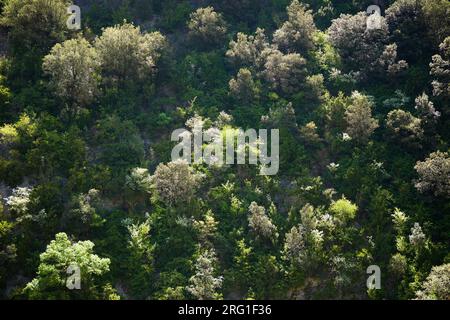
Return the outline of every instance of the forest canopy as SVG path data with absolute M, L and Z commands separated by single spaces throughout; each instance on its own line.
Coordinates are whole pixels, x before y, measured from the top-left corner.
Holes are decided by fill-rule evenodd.
M 450 299 L 450 2 L 446 0 L 245 0 L 113 0 L 0 0 L 0 299 L 155 299 L 159 300 L 212 299 Z M 273 175 L 261 175 L 263 164 L 213 164 L 173 159 L 174 131 L 182 127 L 195 134 L 201 127 L 212 141 L 230 142 L 230 137 L 262 129 L 279 133 L 279 156 L 268 141 L 274 161 L 279 161 L 279 170 Z M 381 286 L 367 287 L 368 270 L 375 265 L 381 272 Z M 268 160 L 256 152 L 264 142 L 245 142 L 242 150 L 259 159 Z M 81 28 L 71 28 L 70 5 L 81 8 Z M 367 13 L 369 5 L 378 5 L 381 14 Z M 199 152 L 211 151 L 204 141 Z

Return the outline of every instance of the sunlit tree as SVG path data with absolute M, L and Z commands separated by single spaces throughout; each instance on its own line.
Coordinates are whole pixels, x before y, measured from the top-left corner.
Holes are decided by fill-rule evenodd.
M 24 292 L 29 299 L 118 299 L 119 297 L 111 287 L 101 278 L 109 271 L 110 259 L 106 258 L 101 258 L 93 253 L 94 244 L 90 241 L 80 241 L 73 244 L 65 233 L 58 233 L 48 246 L 45 252 L 40 255 L 40 262 L 36 277 L 26 285 Z M 72 291 L 68 285 L 69 281 L 74 286 Z M 80 283 L 79 289 L 76 288 L 78 279 Z M 73 279 L 69 278 L 72 274 Z
M 107 79 L 114 80 L 128 80 L 135 81 L 144 79 L 153 75 L 156 71 L 157 63 L 161 56 L 166 45 L 166 39 L 160 32 L 142 33 L 140 27 L 127 23 L 122 24 L 104 29 L 100 37 L 96 38 L 94 46 L 99 55 L 103 74 Z
M 447 263 L 442 265 L 433 267 L 430 273 L 423 284 L 422 289 L 415 293 L 418 300 L 450 300 L 450 264 Z
M 300 88 L 300 83 L 306 78 L 306 61 L 299 53 L 284 54 L 277 50 L 271 50 L 270 54 L 268 54 L 265 64 L 264 76 L 266 80 L 272 88 L 285 93 L 292 93 Z
M 222 285 L 223 280 L 221 276 L 216 276 L 216 272 L 214 264 L 216 263 L 216 259 L 215 252 L 213 249 L 202 251 L 196 260 L 194 265 L 195 269 L 195 273 L 189 280 L 190 285 L 187 287 L 187 291 L 198 300 L 207 300 L 218 299 L 222 296 L 218 292 Z
M 193 197 L 195 190 L 199 184 L 199 175 L 195 174 L 186 161 L 178 160 L 164 164 L 159 164 L 155 171 L 154 175 L 151 178 L 158 196 L 162 201 L 168 205 L 172 205 L 189 201 Z
M 347 123 L 347 132 L 351 138 L 359 142 L 366 142 L 378 126 L 378 121 L 372 117 L 372 104 L 368 97 L 358 92 L 354 92 L 351 97 L 351 104 L 347 108 L 345 112 L 345 119 Z
M 266 213 L 265 207 L 259 206 L 256 202 L 252 202 L 249 207 L 250 214 L 248 218 L 249 223 L 249 227 L 253 230 L 258 237 L 269 239 L 274 239 L 278 237 L 277 228 L 272 222 L 270 218 Z
M 260 89 L 259 89 L 254 80 L 251 71 L 245 68 L 241 68 L 238 73 L 236 77 L 231 79 L 229 83 L 230 93 L 233 97 L 237 97 L 240 101 L 248 102 L 258 97 Z
M 188 26 L 191 36 L 198 38 L 202 41 L 206 43 L 216 43 L 221 41 L 226 33 L 227 29 L 225 22 L 221 14 L 215 11 L 213 7 L 207 7 L 205 8 L 200 8 L 198 9 L 190 15 L 190 21 L 188 22 Z
M 389 131 L 393 139 L 407 145 L 413 145 L 418 143 L 423 137 L 423 130 L 421 126 L 421 119 L 414 117 L 410 112 L 404 111 L 400 109 L 396 109 L 388 113 L 387 118 L 386 124 Z
M 430 73 L 434 78 L 432 83 L 433 89 L 433 95 L 436 96 L 449 97 L 450 95 L 450 37 L 447 37 L 439 46 L 441 54 L 437 54 L 432 57 L 432 61 L 430 64 Z
M 293 0 L 291 4 L 287 8 L 288 21 L 284 22 L 280 29 L 276 30 L 273 37 L 274 43 L 284 50 L 300 52 L 304 54 L 309 50 L 314 49 L 313 39 L 313 35 L 316 30 L 311 9 L 307 11 L 306 7 L 297 0 Z
M 60 44 L 56 44 L 49 53 L 43 60 L 43 71 L 50 76 L 50 84 L 56 95 L 68 104 L 70 108 L 84 107 L 93 101 L 98 92 L 98 86 L 100 62 L 96 50 L 83 38 L 68 40 Z
M 437 196 L 450 197 L 450 158 L 447 152 L 436 151 L 432 153 L 423 161 L 418 161 L 414 167 L 419 176 L 419 180 L 415 182 L 415 187 L 421 192 L 430 192 Z

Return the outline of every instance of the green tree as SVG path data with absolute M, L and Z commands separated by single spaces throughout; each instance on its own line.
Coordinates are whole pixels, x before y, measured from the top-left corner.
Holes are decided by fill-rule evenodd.
M 160 32 L 142 33 L 140 27 L 127 23 L 103 29 L 102 35 L 95 40 L 94 46 L 99 55 L 102 71 L 105 78 L 113 83 L 124 81 L 133 81 L 138 82 L 141 80 L 148 79 L 155 73 L 158 61 L 160 59 L 167 44 L 165 38 Z
M 255 82 L 254 82 L 251 71 L 245 68 L 241 68 L 238 73 L 236 77 L 231 79 L 229 83 L 230 94 L 238 99 L 243 102 L 249 102 L 253 100 L 258 97 L 260 90 Z
M 369 138 L 378 126 L 378 121 L 372 117 L 372 104 L 368 97 L 358 92 L 353 92 L 351 99 L 351 104 L 347 108 L 345 112 L 345 119 L 347 123 L 347 132 L 351 138 L 361 143 L 367 142 Z
M 187 202 L 191 200 L 199 184 L 199 180 L 200 176 L 194 173 L 193 170 L 186 161 L 178 160 L 164 164 L 162 163 L 158 165 L 152 178 L 155 190 L 158 196 L 165 204 L 170 206 Z
M 422 300 L 450 300 L 450 264 L 447 263 L 440 266 L 433 267 L 430 273 L 425 281 L 422 286 L 422 290 L 418 291 L 416 294 L 417 299 Z
M 101 207 L 101 203 L 100 194 L 99 190 L 95 189 L 90 189 L 87 193 L 83 193 L 73 196 L 70 202 L 70 209 L 67 214 L 65 224 L 75 233 L 87 232 L 91 227 L 97 227 L 101 226 L 104 221 L 101 217 L 99 207 Z
M 432 57 L 432 61 L 430 64 L 430 73 L 434 79 L 432 83 L 433 89 L 433 95 L 435 96 L 450 97 L 450 88 L 449 84 L 450 80 L 450 36 L 441 43 L 439 47 L 442 54 L 437 54 Z
M 420 142 L 423 137 L 424 132 L 421 126 L 421 119 L 414 117 L 410 112 L 404 111 L 400 109 L 396 109 L 388 113 L 386 123 L 388 130 L 390 134 L 393 139 L 402 143 L 402 144 L 415 146 L 414 145 L 420 144 Z
M 154 247 L 150 241 L 150 221 L 148 220 L 140 224 L 133 224 L 127 227 L 130 235 L 130 239 L 128 243 L 128 249 L 130 252 L 130 259 L 128 265 L 128 276 L 130 280 L 131 288 L 133 296 L 137 298 L 147 298 L 152 289 L 153 267 L 153 251 Z
M 396 0 L 386 11 L 386 19 L 392 39 L 398 46 L 399 57 L 410 62 L 415 62 L 420 59 L 429 52 L 431 45 L 431 41 L 425 21 L 425 16 L 422 7 L 423 0 Z
M 222 278 L 220 275 L 219 277 L 215 276 L 216 271 L 214 265 L 216 262 L 215 251 L 211 249 L 201 252 L 195 262 L 195 273 L 189 280 L 190 285 L 187 287 L 187 291 L 198 300 L 205 300 L 220 299 L 221 295 L 216 291 L 222 287 Z
M 340 224 L 345 224 L 355 219 L 358 208 L 357 206 L 350 201 L 344 198 L 341 199 L 332 203 L 330 207 L 330 211 Z
M 0 287 L 4 286 L 6 281 L 9 277 L 9 271 L 12 264 L 16 260 L 17 256 L 17 249 L 15 244 L 13 241 L 13 233 L 15 224 L 8 219 L 8 216 L 5 214 L 3 205 L 0 201 Z
M 278 237 L 277 228 L 273 223 L 270 218 L 266 213 L 264 207 L 260 206 L 255 202 L 252 202 L 249 207 L 249 212 L 250 214 L 248 218 L 249 226 L 251 230 L 255 232 L 256 236 L 267 239 L 274 240 Z
M 368 79 L 387 72 L 394 73 L 407 67 L 407 63 L 403 60 L 397 61 L 397 48 L 395 44 L 388 44 L 389 32 L 387 24 L 384 17 L 380 17 L 380 28 L 374 29 L 367 29 L 366 15 L 363 11 L 355 15 L 345 14 L 334 20 L 328 31 L 332 44 L 336 47 L 342 59 L 344 67 L 344 72 L 359 72 L 362 79 Z
M 97 147 L 100 147 L 100 152 L 94 154 L 101 162 L 112 167 L 123 169 L 128 169 L 132 166 L 140 165 L 144 157 L 144 145 L 138 130 L 132 121 L 126 120 L 122 120 L 117 116 L 113 115 L 98 121 L 96 127 L 95 142 Z
M 40 263 L 38 269 L 36 278 L 27 284 L 23 291 L 26 296 L 30 299 L 118 299 L 118 296 L 111 287 L 102 278 L 109 270 L 110 260 L 106 258 L 101 258 L 93 253 L 94 244 L 90 241 L 83 241 L 72 243 L 65 233 L 58 233 L 48 246 L 45 252 L 40 255 Z M 73 270 L 79 270 L 80 282 L 80 289 L 76 289 L 76 284 L 74 284 L 75 289 L 71 290 L 66 285 L 72 280 L 69 278 Z M 72 276 L 77 277 L 77 271 Z M 74 278 L 74 282 L 78 281 Z
M 443 41 L 450 33 L 450 18 L 448 13 L 450 9 L 450 3 L 445 0 L 423 0 L 422 5 L 422 9 L 424 13 L 426 23 L 428 27 L 428 31 L 435 45 L 437 45 Z
M 10 112 L 9 107 L 11 102 L 12 94 L 11 90 L 9 88 L 6 84 L 6 77 L 2 75 L 3 71 L 2 72 L 4 61 L 0 60 L 0 116 L 2 116 L 2 118 L 6 118 L 6 117 Z
M 236 40 L 232 40 L 229 44 L 229 49 L 226 53 L 227 57 L 234 66 L 239 67 L 244 66 L 248 67 L 259 68 L 264 65 L 264 59 L 262 55 L 265 49 L 269 49 L 270 45 L 266 35 L 264 29 L 258 28 L 254 35 L 247 35 L 241 32 L 238 33 Z
M 278 90 L 283 93 L 291 94 L 300 88 L 299 84 L 306 78 L 306 61 L 300 54 L 296 53 L 284 54 L 277 50 L 266 49 L 267 58 L 264 67 L 265 67 L 264 74 L 266 80 L 273 89 Z
M 415 187 L 421 192 L 432 192 L 436 196 L 450 197 L 450 158 L 447 152 L 436 151 L 432 153 L 423 161 L 418 161 L 414 167 L 419 175 L 419 180 L 415 182 Z
M 83 38 L 68 40 L 61 44 L 57 44 L 53 47 L 48 55 L 43 58 L 43 71 L 50 76 L 50 85 L 56 95 L 64 101 L 70 109 L 72 115 L 77 113 L 77 109 L 81 107 L 85 107 L 93 101 L 98 92 L 98 78 L 100 63 L 96 50 Z
M 299 52 L 305 54 L 310 50 L 314 48 L 313 35 L 316 30 L 311 9 L 307 11 L 306 7 L 297 0 L 293 0 L 291 4 L 287 8 L 288 21 L 284 22 L 280 29 L 276 30 L 273 36 L 273 42 L 279 46 L 283 50 Z
M 203 42 L 209 44 L 219 43 L 223 40 L 226 33 L 227 29 L 225 22 L 221 14 L 216 12 L 213 7 L 207 7 L 205 8 L 200 8 L 198 9 L 190 15 L 190 20 L 188 23 L 189 32 L 192 37 L 197 38 Z
M 64 0 L 8 0 L 5 4 L 1 18 L 1 24 L 10 28 L 11 48 L 12 54 L 16 58 L 13 66 L 15 71 L 15 76 L 22 76 L 24 81 L 28 81 L 40 74 L 39 70 L 42 56 L 46 54 L 55 44 L 62 41 L 67 37 L 68 31 L 66 24 L 68 18 L 67 11 L 70 1 Z

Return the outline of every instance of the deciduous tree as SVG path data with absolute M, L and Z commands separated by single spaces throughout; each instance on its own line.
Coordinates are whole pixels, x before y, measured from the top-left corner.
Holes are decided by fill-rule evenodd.
M 262 56 L 262 52 L 266 49 L 271 47 L 265 34 L 264 29 L 258 28 L 254 35 L 247 35 L 243 33 L 239 32 L 236 40 L 232 40 L 229 45 L 229 49 L 226 53 L 226 56 L 235 67 L 239 67 L 244 66 L 249 67 L 258 68 L 264 65 L 265 60 Z
M 422 285 L 422 289 L 417 292 L 416 295 L 417 299 L 422 300 L 450 300 L 450 264 L 447 263 L 442 265 L 433 267 L 430 273 Z
M 129 23 L 125 23 L 104 29 L 102 35 L 96 39 L 94 46 L 99 54 L 102 70 L 105 77 L 110 80 L 116 81 L 126 80 L 137 81 L 148 78 L 153 75 L 156 69 L 157 63 L 161 56 L 166 45 L 166 39 L 160 32 L 142 33 L 139 27 Z
M 393 138 L 398 141 L 407 145 L 417 145 L 423 137 L 423 130 L 421 126 L 421 119 L 414 117 L 410 112 L 404 111 L 400 109 L 396 109 L 388 113 L 387 118 L 386 124 L 389 131 Z
M 305 79 L 306 73 L 306 61 L 299 53 L 284 54 L 277 50 L 271 50 L 267 57 L 264 67 L 265 67 L 264 74 L 266 80 L 273 89 L 278 90 L 284 93 L 292 93 L 299 89 L 302 81 Z
M 89 42 L 82 38 L 68 40 L 60 44 L 56 44 L 51 50 L 49 54 L 43 58 L 43 71 L 50 76 L 50 84 L 56 95 L 68 104 L 70 108 L 84 107 L 93 101 L 98 92 L 98 86 L 100 61 L 96 50 L 91 46 Z
M 258 87 L 254 82 L 252 74 L 250 70 L 245 68 L 241 68 L 238 73 L 236 77 L 231 79 L 229 83 L 230 93 L 233 97 L 235 97 L 244 102 L 249 102 L 253 100 L 258 97 L 260 89 Z
M 419 180 L 415 182 L 415 186 L 421 193 L 429 191 L 436 196 L 450 197 L 450 158 L 447 152 L 436 151 L 432 153 L 423 161 L 418 161 L 414 167 L 419 175 Z
M 155 171 L 154 175 L 151 178 L 158 196 L 166 205 L 173 205 L 189 201 L 193 196 L 196 189 L 199 184 L 199 180 L 200 176 L 194 173 L 193 170 L 186 161 L 178 160 L 164 164 L 159 164 Z
M 430 73 L 434 78 L 432 83 L 434 96 L 450 97 L 450 39 L 450 35 L 439 46 L 441 54 L 434 55 L 430 64 Z
M 355 15 L 351 15 L 345 14 L 334 20 L 328 31 L 332 43 L 337 49 L 341 56 L 345 72 L 360 72 L 362 77 L 366 79 L 388 72 L 392 73 L 404 69 L 407 65 L 405 61 L 397 61 L 397 47 L 393 44 L 388 44 L 389 36 L 389 32 L 387 24 L 384 17 L 379 18 L 379 28 L 373 29 L 368 29 L 366 21 L 366 13 L 362 12 Z
M 278 237 L 277 228 L 272 222 L 270 218 L 266 213 L 264 207 L 260 206 L 255 202 L 252 202 L 249 207 L 250 214 L 248 218 L 249 226 L 255 233 L 259 237 L 273 240 Z
M 195 273 L 189 280 L 190 284 L 187 288 L 187 291 L 194 296 L 197 300 L 205 300 L 220 299 L 220 294 L 216 291 L 221 288 L 223 280 L 221 276 L 217 277 L 215 274 L 216 272 L 214 266 L 216 260 L 215 251 L 212 249 L 201 252 L 195 262 Z
M 291 4 L 287 8 L 288 21 L 284 22 L 280 29 L 276 30 L 273 36 L 273 42 L 278 45 L 280 49 L 289 51 L 290 52 L 297 52 L 305 54 L 310 50 L 314 48 L 313 36 L 316 29 L 313 18 L 312 11 L 307 9 L 306 7 L 297 0 L 293 0 Z
M 359 142 L 366 142 L 378 126 L 378 121 L 372 117 L 372 104 L 368 97 L 358 92 L 353 92 L 351 99 L 351 104 L 347 108 L 345 112 L 345 117 L 347 124 L 347 132 L 351 138 Z
M 94 244 L 90 241 L 80 241 L 73 244 L 65 233 L 58 233 L 48 246 L 45 252 L 40 255 L 40 262 L 36 277 L 26 285 L 24 292 L 29 299 L 118 299 L 119 297 L 107 283 L 103 281 L 102 277 L 109 271 L 110 259 L 106 258 L 101 258 L 93 253 Z M 79 270 L 80 290 L 71 290 L 66 287 L 71 273 L 67 271 L 72 265 L 74 270 Z M 74 278 L 79 274 L 73 274 Z
M 191 36 L 197 38 L 206 43 L 217 43 L 222 41 L 227 31 L 227 28 L 224 20 L 221 14 L 216 12 L 213 7 L 208 7 L 204 8 L 200 8 L 198 9 L 190 15 L 190 20 L 188 24 L 189 31 Z

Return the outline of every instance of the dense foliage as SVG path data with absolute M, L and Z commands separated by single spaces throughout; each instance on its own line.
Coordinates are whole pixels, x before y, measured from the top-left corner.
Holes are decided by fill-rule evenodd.
M 172 0 L 76 0 L 82 11 L 82 30 L 71 30 L 66 26 L 68 0 L 0 0 L 0 297 L 4 299 L 445 299 L 450 299 L 450 238 L 450 3 L 446 0 L 318 0 L 210 0 L 204 1 Z M 184 127 L 194 130 L 200 125 L 217 137 L 240 129 L 280 129 L 280 169 L 277 175 L 262 176 L 254 165 L 210 165 L 171 160 L 173 130 Z M 378 29 L 367 28 L 366 8 L 375 2 L 383 8 Z M 381 289 L 368 289 L 366 269 L 373 264 L 381 268 Z M 78 267 L 82 288 L 69 289 L 66 281 Z

